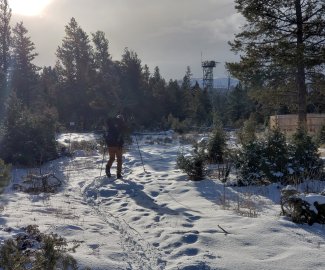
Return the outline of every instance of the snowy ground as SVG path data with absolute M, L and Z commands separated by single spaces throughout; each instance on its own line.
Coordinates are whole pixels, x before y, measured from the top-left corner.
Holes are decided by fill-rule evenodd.
M 199 182 L 189 181 L 181 171 L 175 168 L 176 157 L 181 147 L 175 137 L 172 143 L 165 139 L 170 134 L 162 134 L 159 141 L 148 135 L 138 139 L 144 163 L 143 167 L 136 143 L 130 146 L 124 157 L 123 180 L 115 180 L 104 177 L 101 170 L 102 155 L 95 151 L 77 151 L 73 158 L 62 158 L 46 165 L 42 170 L 55 172 L 58 177 L 65 180 L 64 188 L 60 192 L 51 195 L 45 194 L 33 195 L 15 191 L 9 187 L 1 197 L 2 204 L 0 237 L 1 241 L 10 237 L 22 227 L 31 224 L 37 224 L 42 232 L 54 232 L 65 237 L 68 241 L 77 240 L 80 244 L 74 256 L 82 266 L 88 266 L 95 270 L 125 270 L 155 270 L 238 269 L 242 270 L 263 269 L 325 269 L 325 227 L 316 223 L 312 226 L 295 224 L 280 215 L 279 196 L 279 186 L 273 185 L 268 187 L 248 188 L 226 187 L 225 192 L 226 203 L 223 203 L 223 185 L 215 179 L 208 179 Z M 61 136 L 59 140 L 95 139 L 85 134 Z M 19 183 L 26 170 L 14 169 L 12 184 Z M 316 182 L 309 188 L 324 189 L 323 183 Z M 9 227 L 14 228 L 10 233 L 3 229 Z M 115 166 L 111 172 L 115 173 Z

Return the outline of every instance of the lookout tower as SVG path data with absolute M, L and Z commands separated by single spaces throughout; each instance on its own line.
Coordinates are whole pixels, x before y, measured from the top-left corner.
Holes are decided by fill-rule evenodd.
M 203 75 L 203 89 L 212 90 L 213 88 L 213 68 L 215 68 L 218 62 L 214 61 L 202 61 Z

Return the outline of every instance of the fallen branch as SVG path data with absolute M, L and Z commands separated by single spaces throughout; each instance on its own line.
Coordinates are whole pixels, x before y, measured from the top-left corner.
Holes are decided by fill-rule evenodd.
M 229 233 L 229 232 L 224 229 L 219 225 L 217 225 L 226 235 L 231 233 Z

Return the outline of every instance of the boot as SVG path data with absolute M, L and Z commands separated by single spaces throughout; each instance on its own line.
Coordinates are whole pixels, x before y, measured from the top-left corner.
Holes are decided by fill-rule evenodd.
M 116 175 L 117 179 L 121 179 L 122 177 L 121 173 L 117 173 L 117 177 Z
M 107 164 L 105 169 L 106 175 L 107 177 L 111 177 L 110 169 L 108 165 Z

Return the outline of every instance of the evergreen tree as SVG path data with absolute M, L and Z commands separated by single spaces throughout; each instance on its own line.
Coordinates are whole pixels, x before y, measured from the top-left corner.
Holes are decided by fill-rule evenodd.
M 11 29 L 10 24 L 11 14 L 11 10 L 9 7 L 7 0 L 0 0 L 0 122 L 2 122 L 4 111 L 4 105 L 9 93 L 9 87 L 7 82 L 10 57 L 10 43 Z
M 227 96 L 227 114 L 229 115 L 229 119 L 232 123 L 236 124 L 238 121 L 247 119 L 253 108 L 253 105 L 251 101 L 248 96 L 246 88 L 243 87 L 242 84 L 238 84 Z
M 285 103 L 289 100 L 297 105 L 298 110 L 299 126 L 306 128 L 307 92 L 306 81 L 312 79 L 312 74 L 319 74 L 323 76 L 321 67 L 325 64 L 324 52 L 325 32 L 325 8 L 324 1 L 320 0 L 312 0 L 308 1 L 298 0 L 270 0 L 266 1 L 258 0 L 235 0 L 236 8 L 246 19 L 247 23 L 245 24 L 242 32 L 236 35 L 234 42 L 230 43 L 233 51 L 238 52 L 243 52 L 240 63 L 228 63 L 228 67 L 232 74 L 246 84 L 257 90 L 261 89 L 270 91 L 275 95 L 282 93 L 281 101 Z M 294 97 L 294 100 L 287 97 Z
M 24 27 L 23 22 L 21 22 L 16 24 L 17 25 L 13 28 L 12 49 L 13 47 L 12 58 L 13 63 L 12 72 L 11 85 L 12 89 L 16 92 L 18 98 L 22 101 L 23 105 L 27 106 L 28 108 L 32 107 L 36 89 L 35 90 L 38 80 L 38 74 L 39 68 L 32 63 L 35 58 L 38 54 L 34 52 L 35 48 L 34 43 L 30 39 L 28 35 L 28 30 Z
M 247 119 L 244 123 L 243 127 L 238 131 L 238 138 L 241 144 L 244 145 L 248 144 L 256 140 L 256 134 L 257 122 L 253 114 L 251 114 L 249 119 Z
M 175 80 L 170 80 L 167 85 L 166 88 L 166 93 L 167 97 L 166 108 L 167 112 L 172 115 L 172 116 L 181 120 L 184 120 L 184 116 L 185 114 L 183 104 L 183 92 L 180 87 L 178 82 Z
M 209 94 L 211 105 L 213 113 L 214 114 L 218 115 L 218 116 L 223 124 L 227 124 L 229 121 L 228 109 L 227 104 L 227 93 L 219 91 L 211 91 Z
M 51 107 L 55 107 L 59 102 L 57 93 L 59 81 L 58 75 L 56 69 L 55 69 L 51 67 L 44 67 L 40 75 L 39 86 L 38 86 L 40 94 L 45 104 Z
M 9 104 L 4 125 L 5 131 L 3 138 L 0 145 L 0 157 L 9 163 L 34 166 L 39 165 L 44 162 L 57 157 L 55 135 L 55 118 L 50 110 L 43 110 L 42 113 L 33 113 L 23 105 L 21 101 L 14 94 L 9 97 Z
M 136 120 L 137 124 L 141 125 L 145 122 L 148 115 L 145 109 L 145 102 L 144 98 L 145 90 L 145 83 L 141 61 L 138 57 L 137 53 L 125 47 L 124 54 L 122 55 L 122 59 L 119 64 L 119 68 L 121 92 L 121 102 L 123 106 L 122 110 L 127 114 L 131 114 Z
M 314 177 L 319 177 L 320 173 L 322 170 L 323 163 L 319 156 L 318 149 L 317 145 L 307 133 L 304 129 L 298 129 L 296 133 L 293 135 L 289 150 L 290 158 L 290 166 L 294 173 L 298 176 L 303 179 Z
M 216 124 L 209 139 L 207 146 L 207 156 L 210 162 L 215 163 L 221 163 L 224 161 L 225 151 L 227 146 L 226 141 L 226 135 L 223 129 L 221 122 L 217 123 L 219 124 Z
M 96 114 L 93 115 L 98 118 L 114 114 L 116 114 L 122 107 L 120 95 L 119 78 L 117 72 L 116 64 L 113 62 L 109 53 L 109 42 L 105 35 L 103 31 L 98 31 L 92 35 L 92 40 L 94 44 L 94 64 L 96 69 L 96 73 L 95 77 L 91 103 L 91 107 L 95 110 Z
M 185 76 L 184 74 L 183 80 L 181 86 L 181 88 L 183 92 L 183 96 L 182 105 L 184 109 L 185 114 L 185 118 L 188 118 L 193 125 L 194 120 L 193 118 L 195 114 L 195 109 L 193 105 L 195 87 L 193 90 L 191 80 L 192 82 L 192 75 L 191 68 L 187 65 Z
M 285 135 L 278 129 L 274 129 L 276 130 L 272 130 L 267 134 L 265 144 L 265 149 L 263 154 L 265 158 L 261 159 L 261 169 L 265 174 L 268 179 L 272 182 L 282 182 L 286 179 L 288 172 L 288 166 L 289 156 L 288 149 Z
M 58 105 L 61 121 L 67 123 L 71 121 L 77 122 L 77 126 L 82 129 L 89 128 L 93 121 L 89 103 L 90 98 L 89 94 L 94 81 L 94 68 L 92 50 L 88 36 L 78 24 L 74 18 L 73 17 L 65 28 L 65 36 L 63 39 L 61 46 L 59 46 L 56 53 L 58 60 L 57 59 L 56 69 L 58 73 L 60 82 L 60 93 L 59 91 L 60 101 Z
M 166 84 L 165 80 L 161 77 L 159 67 L 156 66 L 153 74 L 150 78 L 149 81 L 149 85 L 152 95 L 151 101 L 150 104 L 151 119 L 152 123 L 161 122 L 163 118 L 167 116 L 166 107 L 167 103 L 166 88 Z

